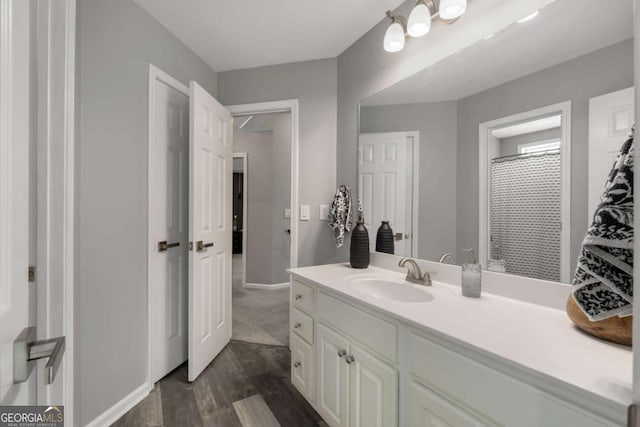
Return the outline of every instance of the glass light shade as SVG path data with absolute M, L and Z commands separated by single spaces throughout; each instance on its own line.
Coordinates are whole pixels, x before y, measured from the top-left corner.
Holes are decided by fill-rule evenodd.
M 405 38 L 405 34 L 403 26 L 397 22 L 393 22 L 388 28 L 385 34 L 384 41 L 384 49 L 388 52 L 398 52 L 404 48 Z
M 461 16 L 466 10 L 467 4 L 467 0 L 442 0 L 440 3 L 440 16 L 442 19 L 449 20 L 455 19 Z
M 431 14 L 429 9 L 425 4 L 421 2 L 414 7 L 410 14 L 408 19 L 407 32 L 411 37 L 420 37 L 425 35 L 429 32 L 431 24 Z

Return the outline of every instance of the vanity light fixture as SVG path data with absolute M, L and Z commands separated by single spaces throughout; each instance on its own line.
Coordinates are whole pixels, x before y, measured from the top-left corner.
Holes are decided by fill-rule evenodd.
M 440 17 L 445 20 L 450 20 L 457 19 L 465 13 L 467 5 L 467 0 L 441 0 L 439 10 L 440 8 Z
M 408 19 L 407 30 L 408 35 L 412 37 L 421 37 L 425 35 L 429 32 L 431 26 L 432 12 L 435 12 L 435 6 L 432 0 L 418 0 L 411 12 Z
M 539 13 L 539 11 L 535 11 L 535 12 L 529 15 L 528 15 L 521 19 L 516 22 L 518 23 L 523 23 L 531 20 L 535 18 Z
M 387 15 L 392 21 L 389 27 L 387 28 L 384 39 L 384 49 L 388 52 L 397 52 L 403 49 L 405 44 L 406 22 L 404 17 L 395 14 L 390 11 L 387 11 Z
M 440 0 L 438 8 L 433 0 L 417 0 L 415 5 L 410 14 L 407 22 L 403 16 L 397 15 L 389 10 L 385 14 L 391 19 L 391 23 L 386 31 L 384 39 L 384 49 L 388 52 L 398 52 L 404 48 L 406 34 L 412 37 L 421 37 L 425 35 L 430 31 L 431 25 L 431 20 L 438 15 L 446 24 L 450 24 L 456 21 L 466 10 L 467 4 L 467 0 Z

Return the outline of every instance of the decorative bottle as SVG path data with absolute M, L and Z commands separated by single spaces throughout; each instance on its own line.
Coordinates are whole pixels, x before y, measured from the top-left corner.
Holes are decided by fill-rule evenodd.
M 364 218 L 362 206 L 360 199 L 358 201 L 358 221 L 351 233 L 350 258 L 350 261 L 352 268 L 363 269 L 369 267 L 370 257 L 370 244 L 368 231 L 364 223 Z
M 394 254 L 394 238 L 393 231 L 389 224 L 389 221 L 382 221 L 380 226 L 377 232 L 376 241 L 376 252 L 388 253 L 389 254 Z

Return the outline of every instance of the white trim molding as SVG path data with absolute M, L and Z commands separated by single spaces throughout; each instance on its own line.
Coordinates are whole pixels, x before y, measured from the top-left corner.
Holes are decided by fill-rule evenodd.
M 250 289 L 271 290 L 276 290 L 288 288 L 290 287 L 290 282 L 282 282 L 284 283 L 270 284 L 249 283 L 245 283 L 243 287 L 246 288 Z
M 290 199 L 291 203 L 291 256 L 290 265 L 292 269 L 298 267 L 298 243 L 299 209 L 298 201 L 299 175 L 299 104 L 297 99 L 285 100 L 237 105 L 226 106 L 233 116 L 257 114 L 266 114 L 282 112 L 291 114 L 291 177 L 291 195 Z
M 233 158 L 240 158 L 243 162 L 243 209 L 242 240 L 242 249 L 243 253 L 242 260 L 242 286 L 246 287 L 246 269 L 247 259 L 246 255 L 247 247 L 248 217 L 248 172 L 248 154 L 245 152 L 233 153 Z
M 105 411 L 88 423 L 85 427 L 99 427 L 110 426 L 145 398 L 149 394 L 153 387 L 150 388 L 148 384 L 144 383 L 122 399 L 111 406 Z
M 555 114 L 562 114 L 561 135 L 562 144 L 561 153 L 561 208 L 560 265 L 560 282 L 569 284 L 571 271 L 570 241 L 571 221 L 571 100 L 555 104 L 482 123 L 479 126 L 479 238 L 478 259 L 481 264 L 486 265 L 490 252 L 490 241 L 488 237 L 490 232 L 490 164 L 492 157 L 493 138 L 491 132 L 495 129 Z

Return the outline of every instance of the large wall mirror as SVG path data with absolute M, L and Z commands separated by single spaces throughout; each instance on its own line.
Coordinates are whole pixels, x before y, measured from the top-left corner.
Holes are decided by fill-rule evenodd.
M 395 236 L 395 254 L 462 265 L 467 260 L 465 250 L 473 248 L 483 268 L 539 279 L 570 283 L 582 243 L 616 156 L 633 125 L 633 0 L 618 0 L 606 3 L 594 0 L 557 0 L 534 15 L 518 21 L 408 78 L 360 102 L 358 157 L 358 194 L 363 203 L 365 221 L 373 238 L 381 221 L 389 221 Z

